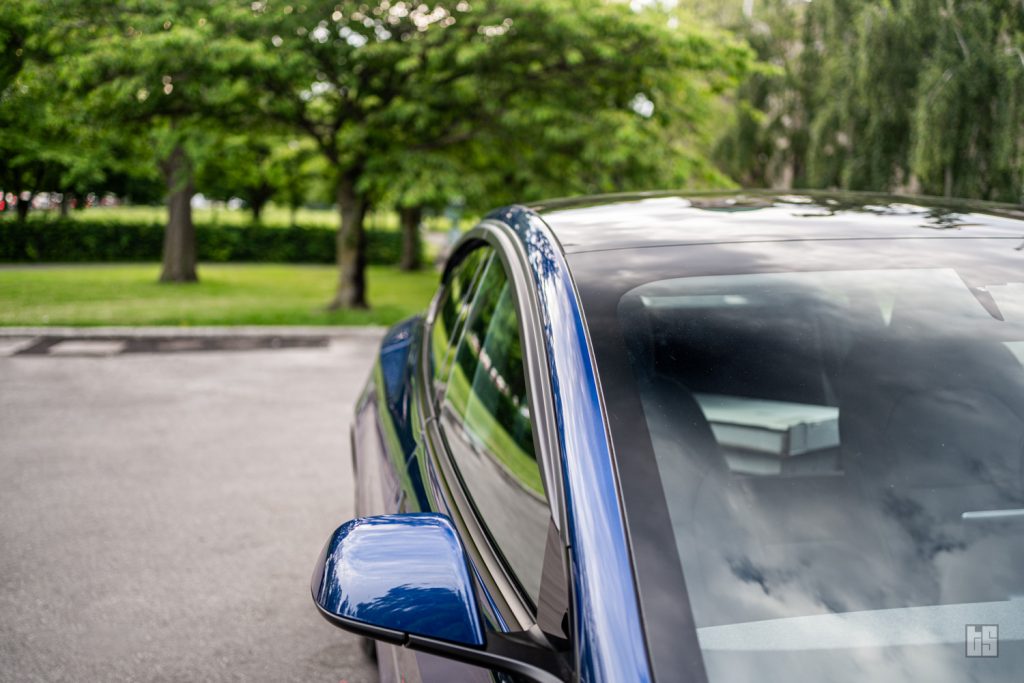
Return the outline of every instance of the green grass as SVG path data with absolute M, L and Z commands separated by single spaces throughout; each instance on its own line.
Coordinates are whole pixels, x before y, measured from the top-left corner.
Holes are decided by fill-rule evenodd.
M 429 269 L 415 273 L 404 273 L 392 267 L 372 266 L 368 268 L 368 295 L 372 308 L 367 311 L 324 311 L 336 285 L 337 269 L 331 266 L 298 265 L 200 264 L 198 284 L 158 284 L 159 265 L 153 264 L 0 268 L 0 326 L 68 325 L 77 326 L 135 325 L 344 325 L 389 324 L 425 309 L 439 281 L 437 273 Z

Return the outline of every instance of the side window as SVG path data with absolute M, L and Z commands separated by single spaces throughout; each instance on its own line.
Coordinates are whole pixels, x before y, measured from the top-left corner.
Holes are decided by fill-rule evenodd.
M 531 417 L 514 295 L 500 260 L 495 257 L 490 260 L 482 277 L 464 334 L 458 348 L 442 406 L 442 424 L 449 447 L 466 488 L 492 539 L 526 593 L 538 604 L 550 512 L 545 496 L 534 446 Z
M 431 331 L 431 370 L 435 391 L 441 391 L 447 381 L 454 352 L 453 347 L 460 335 L 471 304 L 474 287 L 484 266 L 493 251 L 488 247 L 481 247 L 470 252 L 453 268 L 443 289 Z

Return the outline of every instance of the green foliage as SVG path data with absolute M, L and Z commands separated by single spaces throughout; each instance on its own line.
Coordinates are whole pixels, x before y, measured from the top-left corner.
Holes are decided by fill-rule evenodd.
M 972 2 L 947 3 L 936 14 L 931 58 L 922 71 L 912 119 L 915 132 L 911 165 L 926 190 L 936 194 L 1005 199 L 1024 202 L 1024 4 L 1007 0 L 976 0 Z
M 265 49 L 276 61 L 260 71 L 260 85 L 268 95 L 257 104 L 267 118 L 310 135 L 330 169 L 343 219 L 338 242 L 342 276 L 334 306 L 365 306 L 360 269 L 361 219 L 368 206 L 384 203 L 415 209 L 438 207 L 454 200 L 477 208 L 549 195 L 725 180 L 708 163 L 702 137 L 713 112 L 707 103 L 742 74 L 750 60 L 750 51 L 724 34 L 689 26 L 672 28 L 661 10 L 635 11 L 624 3 L 569 0 L 499 0 L 430 4 L 313 0 L 301 3 L 251 2 L 225 26 L 234 38 Z
M 180 125 L 199 123 L 212 127 L 256 121 L 254 111 L 267 96 L 259 86 L 259 76 L 272 60 L 261 46 L 234 35 L 227 27 L 248 15 L 248 9 L 237 3 L 211 3 L 192 0 L 94 0 L 88 3 L 62 3 L 57 13 L 71 40 L 81 41 L 71 58 L 63 62 L 63 76 L 72 91 L 80 95 L 82 105 L 97 118 L 104 117 L 108 125 L 136 126 L 147 131 L 154 122 L 165 121 Z
M 315 150 L 309 141 L 275 136 L 262 132 L 226 133 L 217 136 L 212 146 L 217 151 L 203 159 L 197 173 L 196 182 L 204 195 L 217 200 L 243 199 L 253 214 L 253 221 L 260 222 L 264 207 L 274 197 L 292 209 L 291 224 L 296 222 L 295 213 L 309 197 L 317 175 L 322 172 L 322 164 L 316 164 Z
M 56 191 L 81 195 L 114 191 L 122 196 L 149 197 L 156 170 L 136 162 L 152 153 L 144 139 L 131 135 L 107 118 L 98 123 L 70 87 L 72 80 L 80 78 L 79 41 L 70 39 L 78 33 L 60 21 L 67 9 L 76 6 L 38 1 L 0 0 L 0 34 L 5 60 L 0 69 L 0 185 L 5 191 L 24 192 Z
M 723 19 L 748 39 L 762 60 L 779 66 L 782 75 L 766 80 L 755 74 L 740 89 L 733 120 L 718 147 L 718 159 L 733 177 L 750 184 L 915 192 L 1018 202 L 1024 201 L 1024 4 L 1008 0 L 817 0 L 811 4 L 769 0 L 757 3 L 754 17 Z
M 0 151 L 11 172 L 0 177 L 3 189 L 90 191 L 134 187 L 149 195 L 159 175 L 175 210 L 169 224 L 179 246 L 172 262 L 189 260 L 186 195 L 196 191 L 218 198 L 241 196 L 256 214 L 269 198 L 296 208 L 312 196 L 339 203 L 343 215 L 339 262 L 359 271 L 361 216 L 374 205 L 409 209 L 411 216 L 455 202 L 473 210 L 556 195 L 661 187 L 723 185 L 730 181 L 708 160 L 720 95 L 735 85 L 751 63 L 751 51 L 726 33 L 656 6 L 634 9 L 628 3 L 575 0 L 500 0 L 430 3 L 340 1 L 95 0 L 89 3 L 48 0 L 0 0 L 0 39 L 6 48 L 0 76 L 6 97 Z M 359 274 L 349 272 L 352 297 L 345 305 L 361 305 Z
M 119 221 L 101 221 L 31 220 L 24 222 L 0 221 L 0 261 L 15 262 L 118 262 L 151 261 L 160 259 L 164 227 L 158 223 L 126 223 Z M 196 227 L 199 260 L 211 262 L 335 263 L 335 231 L 326 228 L 306 227 L 273 228 L 255 224 L 244 226 L 218 226 L 201 224 Z M 370 264 L 396 264 L 401 255 L 401 235 L 392 231 L 368 231 L 367 258 Z

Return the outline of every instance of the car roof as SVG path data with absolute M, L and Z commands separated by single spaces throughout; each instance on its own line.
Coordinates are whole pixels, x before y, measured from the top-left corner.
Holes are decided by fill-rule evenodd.
M 743 191 L 735 192 L 689 193 L 668 192 L 609 195 L 537 202 L 528 207 L 541 215 L 568 254 L 596 251 L 690 244 L 792 240 L 885 239 L 936 237 L 987 237 L 1024 239 L 1024 206 L 986 202 L 864 193 Z

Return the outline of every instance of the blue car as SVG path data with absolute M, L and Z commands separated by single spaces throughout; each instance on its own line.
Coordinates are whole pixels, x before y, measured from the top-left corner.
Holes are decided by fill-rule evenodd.
M 1020 681 L 1024 660 L 1024 213 L 1020 207 L 846 194 L 648 194 L 561 201 L 494 211 L 456 244 L 429 310 L 388 330 L 351 430 L 359 517 L 342 525 L 327 542 L 311 580 L 314 603 L 327 621 L 373 640 L 382 681 L 845 681 Z

